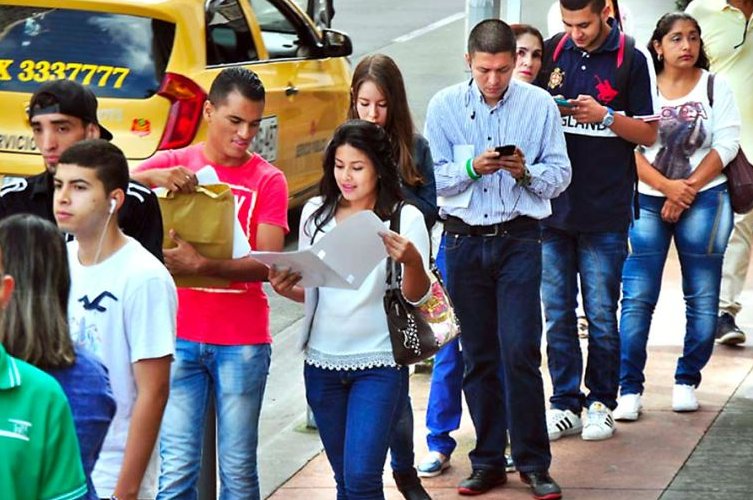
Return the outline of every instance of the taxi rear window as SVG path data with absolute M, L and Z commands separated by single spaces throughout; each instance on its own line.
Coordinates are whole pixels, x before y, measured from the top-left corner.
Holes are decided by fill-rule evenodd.
M 159 20 L 136 16 L 79 10 L 0 5 L 0 91 L 9 91 L 33 93 L 41 83 L 50 80 L 68 78 L 89 87 L 97 96 L 140 99 L 153 95 L 159 88 L 173 44 L 175 29 L 174 24 Z

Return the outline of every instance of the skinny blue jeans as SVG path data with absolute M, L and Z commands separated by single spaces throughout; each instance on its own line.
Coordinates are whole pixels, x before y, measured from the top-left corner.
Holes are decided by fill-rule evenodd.
M 683 352 L 677 363 L 675 378 L 677 384 L 697 386 L 701 383 L 701 372 L 712 354 L 718 310 L 722 261 L 733 224 L 733 217 L 726 183 L 698 193 L 692 205 L 684 212 L 675 224 L 661 220 L 661 209 L 665 201 L 664 197 L 640 195 L 640 218 L 636 220 L 629 233 L 630 251 L 623 270 L 623 294 L 620 325 L 621 347 L 620 394 L 639 394 L 643 392 L 645 379 L 644 372 L 647 356 L 646 348 L 652 316 L 660 294 L 662 274 L 670 243 L 674 239 L 681 266 L 683 292 L 686 305 L 686 329 Z
M 408 367 L 384 367 L 350 370 L 325 369 L 307 364 L 303 367 L 307 401 L 313 412 L 325 450 L 336 480 L 338 500 L 380 500 L 384 498 L 382 475 L 392 430 L 405 402 L 408 380 Z

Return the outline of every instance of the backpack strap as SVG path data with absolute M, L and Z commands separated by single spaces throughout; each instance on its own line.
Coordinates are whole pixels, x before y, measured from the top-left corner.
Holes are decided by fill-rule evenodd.
M 618 103 L 626 112 L 629 108 L 629 82 L 635 50 L 635 38 L 620 32 L 619 44 L 616 59 L 616 63 L 615 84 L 618 91 Z M 633 202 L 633 211 L 634 219 L 640 218 L 640 210 L 638 188 L 639 181 L 636 167 L 634 165 L 632 172 L 634 185 Z
M 559 57 L 563 49 L 565 44 L 570 37 L 567 33 L 560 33 L 553 38 L 553 41 L 556 40 L 556 45 L 554 50 L 552 54 L 552 62 L 555 63 Z
M 635 47 L 635 38 L 620 32 L 620 38 L 616 63 L 617 68 L 615 76 L 615 84 L 620 96 L 625 100 L 621 103 L 623 109 L 628 110 L 628 95 L 630 74 L 632 69 L 632 62 L 634 57 Z
M 713 107 L 714 99 L 714 80 L 715 74 L 709 72 L 707 82 L 707 95 L 710 107 L 714 108 Z
M 624 58 L 625 52 L 625 36 L 624 32 L 620 32 L 618 49 L 617 60 L 616 64 L 618 69 L 622 66 Z
M 388 256 L 386 260 L 386 280 L 387 288 L 399 288 L 402 280 L 402 269 L 401 264 L 394 262 L 392 258 Z M 405 204 L 406 203 L 400 200 L 390 218 L 390 231 L 400 234 L 400 222 L 402 209 Z

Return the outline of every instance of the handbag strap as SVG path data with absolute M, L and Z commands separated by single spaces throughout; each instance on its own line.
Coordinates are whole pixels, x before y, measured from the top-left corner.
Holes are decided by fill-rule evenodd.
M 386 283 L 388 289 L 399 288 L 402 280 L 402 266 L 394 262 L 392 258 L 388 256 L 386 262 Z M 399 202 L 390 219 L 390 230 L 399 234 L 400 232 L 400 222 L 401 212 L 404 205 L 403 201 Z

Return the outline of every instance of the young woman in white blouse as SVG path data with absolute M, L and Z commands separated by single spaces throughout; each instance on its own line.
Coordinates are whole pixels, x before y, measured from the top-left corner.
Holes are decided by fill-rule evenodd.
M 307 318 L 304 338 L 305 360 L 304 373 L 307 401 L 312 410 L 337 483 L 337 499 L 384 499 L 382 477 L 391 431 L 407 396 L 408 368 L 399 366 L 394 361 L 383 303 L 386 286 L 386 261 L 381 261 L 357 290 L 326 288 L 304 289 L 296 285 L 301 276 L 287 271 L 270 270 L 270 282 L 277 292 L 295 301 L 306 302 Z M 400 214 L 400 234 L 389 231 L 389 220 L 402 199 L 398 170 L 387 133 L 376 124 L 361 120 L 351 120 L 337 129 L 325 153 L 323 178 L 320 185 L 320 196 L 309 201 L 303 208 L 299 233 L 299 249 L 307 248 L 350 216 L 365 210 L 372 210 L 386 223 L 382 238 L 388 255 L 403 266 L 402 292 L 408 301 L 417 302 L 428 292 L 429 280 L 426 268 L 429 258 L 429 238 L 422 213 L 412 205 L 404 205 Z
M 723 254 L 732 228 L 732 214 L 723 167 L 736 155 L 739 145 L 740 119 L 731 90 L 722 78 L 715 76 L 710 103 L 708 61 L 704 53 L 700 27 L 692 17 L 684 13 L 668 13 L 658 21 L 648 46 L 656 68 L 661 117 L 659 139 L 652 147 L 636 154 L 639 181 L 640 215 L 629 231 L 630 253 L 623 268 L 623 295 L 620 326 L 621 341 L 620 398 L 614 415 L 617 420 L 636 420 L 641 410 L 640 398 L 644 389 L 647 340 L 652 316 L 660 292 L 662 272 L 670 242 L 674 238 L 681 265 L 683 290 L 686 304 L 686 331 L 683 351 L 676 368 L 672 403 L 674 411 L 695 411 L 700 407 L 694 390 L 701 383 L 701 373 L 713 350 Z

